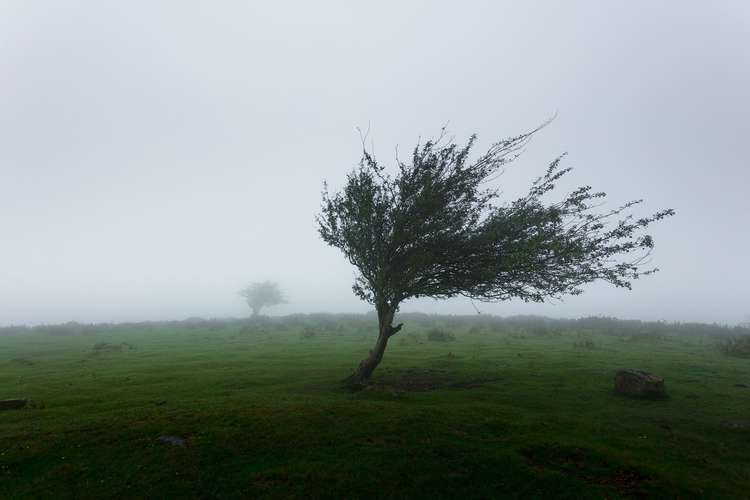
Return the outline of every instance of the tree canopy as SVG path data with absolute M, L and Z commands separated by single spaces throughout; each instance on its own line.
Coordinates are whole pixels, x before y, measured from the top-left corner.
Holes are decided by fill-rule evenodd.
M 365 147 L 358 167 L 348 174 L 343 190 L 332 194 L 324 182 L 322 209 L 317 218 L 319 234 L 326 243 L 341 250 L 358 271 L 353 287 L 354 293 L 377 308 L 380 324 L 380 336 L 386 339 L 401 329 L 390 324 L 400 304 L 411 298 L 424 297 L 443 298 L 463 296 L 484 301 L 518 299 L 537 302 L 583 292 L 582 285 L 599 279 L 618 287 L 631 288 L 631 281 L 655 272 L 655 268 L 642 268 L 654 244 L 652 237 L 642 232 L 653 222 L 675 214 L 670 208 L 639 219 L 627 212 L 643 200 L 634 200 L 607 211 L 596 211 L 605 195 L 586 185 L 569 192 L 556 201 L 546 200 L 558 181 L 572 169 L 562 167 L 563 155 L 551 161 L 545 173 L 533 182 L 526 195 L 507 203 L 497 204 L 500 189 L 493 183 L 539 129 L 494 143 L 478 157 L 469 159 L 477 138 L 473 134 L 463 147 L 446 138 L 445 129 L 438 138 L 417 144 L 408 163 L 398 160 L 395 171 L 391 173 Z M 372 371 L 360 364 L 359 377 L 367 379 Z
M 269 281 L 257 282 L 252 284 L 239 292 L 240 295 L 246 299 L 248 306 L 252 309 L 253 316 L 257 316 L 262 308 L 281 304 L 286 302 L 286 301 L 277 283 Z

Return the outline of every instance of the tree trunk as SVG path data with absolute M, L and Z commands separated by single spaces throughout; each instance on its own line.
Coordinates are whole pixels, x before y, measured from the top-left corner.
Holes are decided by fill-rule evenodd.
M 374 347 L 369 353 L 367 357 L 361 361 L 354 373 L 345 380 L 345 385 L 354 389 L 358 389 L 363 388 L 369 384 L 372 374 L 381 361 L 388 342 L 389 338 L 401 330 L 403 324 L 399 324 L 395 328 L 392 324 L 397 305 L 386 305 L 377 307 L 379 327 L 379 332 L 377 340 Z

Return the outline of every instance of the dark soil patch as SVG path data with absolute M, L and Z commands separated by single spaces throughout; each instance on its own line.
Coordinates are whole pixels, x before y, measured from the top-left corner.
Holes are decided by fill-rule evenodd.
M 105 342 L 101 342 L 94 345 L 92 349 L 93 354 L 99 354 L 121 352 L 125 350 L 132 350 L 136 348 L 134 346 L 126 342 L 122 342 L 119 344 L 113 344 Z
M 24 408 L 27 404 L 27 400 L 23 399 L 7 399 L 5 400 L 0 400 L 0 410 L 8 410 L 19 409 Z
M 580 447 L 559 445 L 555 443 L 524 448 L 520 452 L 525 457 L 532 468 L 538 471 L 553 471 L 591 483 L 616 489 L 624 495 L 636 498 L 646 498 L 650 496 L 646 488 L 653 479 L 652 475 L 638 468 L 614 462 L 596 451 Z
M 464 379 L 458 380 L 443 370 L 429 369 L 425 370 L 410 369 L 400 373 L 395 379 L 387 380 L 378 380 L 373 382 L 372 386 L 376 388 L 381 388 L 399 391 L 422 392 L 451 388 L 456 389 L 463 389 L 479 387 L 486 383 L 496 380 L 491 378 L 480 378 Z

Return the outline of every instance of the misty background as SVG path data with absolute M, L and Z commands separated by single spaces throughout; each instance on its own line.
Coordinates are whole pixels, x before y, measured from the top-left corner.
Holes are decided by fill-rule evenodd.
M 324 178 L 336 190 L 360 158 L 361 146 L 356 127 L 369 128 L 377 159 L 392 166 L 397 144 L 405 160 L 418 139 L 435 135 L 445 123 L 459 143 L 478 133 L 477 155 L 494 141 L 530 130 L 557 112 L 558 117 L 532 141 L 524 155 L 498 180 L 507 201 L 522 194 L 558 154 L 569 152 L 564 164 L 574 167 L 554 197 L 582 184 L 608 193 L 606 209 L 642 197 L 636 216 L 674 207 L 678 215 L 652 227 L 656 244 L 652 262 L 661 272 L 635 282 L 633 292 L 598 284 L 587 286 L 585 294 L 552 304 L 474 303 L 485 314 L 541 314 L 557 317 L 604 315 L 631 319 L 736 323 L 750 315 L 748 292 L 748 121 L 750 117 L 750 3 L 746 2 L 470 2 L 45 2 L 5 0 L 0 11 L 0 324 L 155 320 L 249 315 L 249 310 L 237 292 L 253 281 L 277 280 L 290 302 L 264 312 L 365 312 L 371 308 L 351 294 L 354 268 L 318 238 L 315 220 Z M 403 311 L 476 314 L 468 298 L 444 301 L 420 300 L 405 303 Z

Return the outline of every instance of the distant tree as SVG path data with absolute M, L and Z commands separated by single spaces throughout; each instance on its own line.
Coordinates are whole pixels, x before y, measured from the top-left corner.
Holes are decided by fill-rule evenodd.
M 263 282 L 256 282 L 239 292 L 246 300 L 249 307 L 251 308 L 253 317 L 257 317 L 262 308 L 285 303 L 286 301 L 277 283 L 269 281 Z
M 633 201 L 600 214 L 594 211 L 604 192 L 592 192 L 590 185 L 573 190 L 556 203 L 542 200 L 571 168 L 559 168 L 563 155 L 551 162 L 544 175 L 533 182 L 527 194 L 509 203 L 494 205 L 499 189 L 487 187 L 520 152 L 540 126 L 533 131 L 492 144 L 489 149 L 471 162 L 468 157 L 477 137 L 473 134 L 462 148 L 446 138 L 444 129 L 438 138 L 416 145 L 408 164 L 396 159 L 397 169 L 392 175 L 365 147 L 358 167 L 348 174 L 343 190 L 332 195 L 324 182 L 321 213 L 316 217 L 320 236 L 328 244 L 339 249 L 358 270 L 353 287 L 354 294 L 375 306 L 380 330 L 374 347 L 347 381 L 354 386 L 365 385 L 382 359 L 389 338 L 401 330 L 402 324 L 393 326 L 394 316 L 404 300 L 421 297 L 443 298 L 463 296 L 484 301 L 500 301 L 514 298 L 536 302 L 582 292 L 582 285 L 597 280 L 630 289 L 630 281 L 657 271 L 640 269 L 653 246 L 652 236 L 638 234 L 651 223 L 674 214 L 673 209 L 662 210 L 649 217 L 636 219 L 623 213 L 642 200 Z

